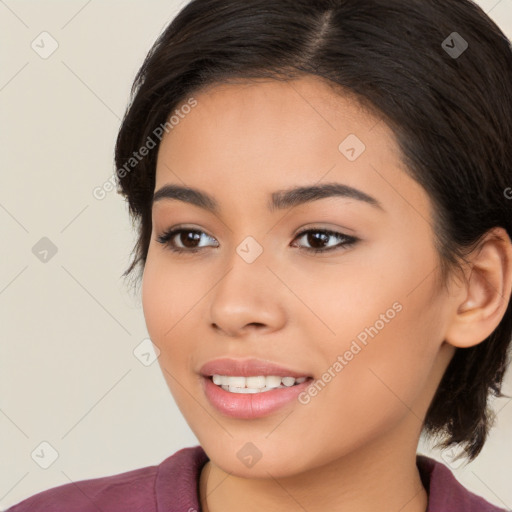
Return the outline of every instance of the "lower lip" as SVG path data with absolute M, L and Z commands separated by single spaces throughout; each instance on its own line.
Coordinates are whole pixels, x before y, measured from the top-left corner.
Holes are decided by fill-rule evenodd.
M 302 383 L 291 386 L 258 393 L 243 394 L 226 391 L 212 382 L 211 378 L 203 377 L 204 390 L 207 397 L 211 404 L 220 412 L 225 415 L 236 418 L 247 419 L 252 419 L 266 416 L 276 411 L 297 399 L 298 395 L 308 387 L 312 380 L 311 377 Z

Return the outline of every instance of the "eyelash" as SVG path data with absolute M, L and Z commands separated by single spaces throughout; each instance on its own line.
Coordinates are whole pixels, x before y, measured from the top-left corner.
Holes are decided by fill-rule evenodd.
M 340 242 L 337 246 L 321 249 L 299 247 L 300 250 L 304 250 L 308 252 L 316 254 L 329 252 L 350 247 L 357 243 L 359 240 L 358 238 L 341 233 L 329 230 L 317 229 L 307 229 L 297 234 L 294 240 L 301 237 L 306 234 L 313 233 L 320 233 L 325 235 L 332 236 L 345 240 L 344 242 Z M 157 237 L 157 241 L 173 252 L 178 253 L 197 253 L 206 247 L 203 247 L 188 249 L 177 247 L 170 241 L 178 234 L 190 232 L 202 234 L 203 231 L 190 228 L 181 228 L 173 229 L 171 228 Z

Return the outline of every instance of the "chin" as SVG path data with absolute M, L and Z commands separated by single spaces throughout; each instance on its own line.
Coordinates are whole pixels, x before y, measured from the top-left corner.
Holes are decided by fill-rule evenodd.
M 272 433 L 269 438 L 265 439 L 265 435 L 272 430 L 265 429 L 266 434 L 261 434 L 257 436 L 245 435 L 238 435 L 231 437 L 226 433 L 220 438 L 212 438 L 211 434 L 207 437 L 196 435 L 212 463 L 219 467 L 225 472 L 241 478 L 283 478 L 295 475 L 321 464 L 318 460 L 318 450 L 316 456 L 311 458 L 304 452 L 303 445 L 300 440 L 288 437 L 285 439 L 276 432 Z

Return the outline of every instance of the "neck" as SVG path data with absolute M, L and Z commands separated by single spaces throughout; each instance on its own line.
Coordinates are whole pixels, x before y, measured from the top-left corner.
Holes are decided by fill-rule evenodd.
M 404 512 L 427 512 L 428 496 L 422 484 L 416 461 L 417 438 L 408 444 L 404 444 L 404 432 L 396 432 L 384 442 L 380 440 L 322 466 L 297 474 L 281 478 L 247 479 L 227 473 L 210 461 L 204 466 L 200 480 L 200 499 L 203 512 L 237 512 L 242 509 L 246 512 L 266 511 L 271 512 L 302 509 L 311 512 L 330 510 L 342 510 L 346 512 L 373 512 L 382 508 Z

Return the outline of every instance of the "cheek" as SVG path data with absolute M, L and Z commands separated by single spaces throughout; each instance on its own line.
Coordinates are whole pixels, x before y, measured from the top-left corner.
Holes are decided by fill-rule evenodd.
M 443 317 L 443 296 L 435 293 L 434 273 L 424 278 L 435 265 L 432 252 L 427 250 L 420 254 L 399 256 L 395 251 L 395 259 L 385 258 L 365 264 L 352 272 L 344 270 L 342 276 L 333 276 L 320 287 L 309 291 L 308 300 L 331 332 L 322 335 L 320 344 L 312 324 L 318 329 L 318 319 L 312 319 L 308 327 L 310 340 L 317 340 L 309 347 L 312 353 L 321 353 L 322 364 L 320 381 L 329 381 L 318 394 L 318 398 L 311 398 L 333 418 L 339 418 L 352 433 L 360 425 L 369 432 L 385 423 L 412 411 L 419 417 L 423 414 L 424 398 L 430 391 L 432 370 L 442 341 Z
M 181 333 L 185 332 L 192 325 L 190 320 L 194 315 L 194 309 L 199 303 L 204 293 L 192 279 L 194 274 L 186 269 L 171 265 L 169 260 L 162 254 L 153 255 L 149 250 L 142 281 L 142 303 L 145 320 L 151 339 L 159 345 L 163 351 L 167 345 Z
M 192 305 L 198 301 L 197 292 L 193 294 L 192 287 L 187 282 L 185 273 L 166 268 L 165 260 L 154 258 L 148 252 L 142 283 L 142 304 L 147 330 L 152 341 L 160 350 L 158 362 L 172 394 L 176 399 L 176 394 L 179 393 L 175 379 L 182 382 L 190 366 L 187 362 L 190 351 L 191 332 L 192 326 L 190 322 Z
M 347 336 L 340 336 L 337 343 L 329 343 L 329 364 L 336 376 L 322 393 L 323 407 L 333 419 L 338 418 L 346 432 L 359 432 L 361 439 L 371 437 L 409 414 L 413 423 L 423 417 L 432 385 L 432 376 L 442 335 L 438 320 L 441 303 L 429 300 L 428 284 L 424 291 L 409 295 L 402 293 L 393 294 L 381 301 L 381 306 L 377 310 L 374 303 L 363 311 L 353 309 Z M 396 297 L 395 308 L 389 308 Z M 333 366 L 337 360 L 340 364 Z
M 158 248 L 151 248 L 147 258 L 142 281 L 142 304 L 147 330 L 152 341 L 160 350 L 158 361 L 171 392 L 181 408 L 186 408 L 188 392 L 183 389 L 184 382 L 189 387 L 192 378 L 197 378 L 191 373 L 197 366 L 197 354 L 201 353 L 200 347 L 205 338 L 204 329 L 207 316 L 208 293 L 218 280 L 216 273 L 204 268 L 199 272 L 198 264 L 190 260 L 189 264 L 176 261 Z
M 324 372 L 317 376 L 318 394 L 299 407 L 292 423 L 284 422 L 291 440 L 299 438 L 303 444 L 310 446 L 313 459 L 319 464 L 323 457 L 330 456 L 334 453 L 339 456 L 371 442 L 400 424 L 409 425 L 408 429 L 420 429 L 432 387 L 432 370 L 436 357 L 435 345 L 430 342 L 431 326 L 426 316 L 418 320 L 416 305 L 404 301 L 403 309 L 377 333 L 368 334 L 366 345 L 353 337 L 339 337 L 337 343 L 330 342 L 322 348 L 325 361 Z M 310 423 L 313 417 L 322 424 L 322 437 L 315 428 L 305 432 L 299 427 Z M 373 322 L 362 323 L 369 328 Z M 329 455 L 325 455 L 327 445 Z
M 194 342 L 196 338 L 193 325 L 194 309 L 204 292 L 199 291 L 190 280 L 190 274 L 181 270 L 173 270 L 164 256 L 154 257 L 149 251 L 144 271 L 141 290 L 143 311 L 148 332 L 152 341 L 160 350 L 158 361 L 164 378 L 177 404 L 182 411 L 186 411 L 188 406 L 187 401 L 188 394 L 183 390 L 183 383 L 189 381 L 191 364 L 189 360 L 191 355 L 195 351 Z

